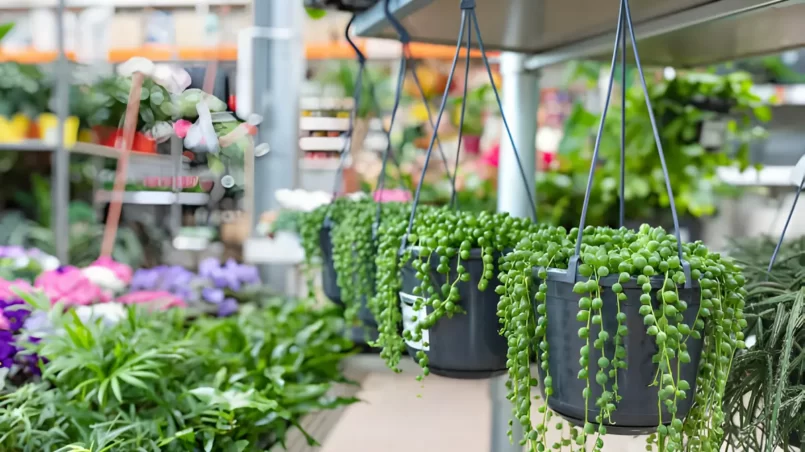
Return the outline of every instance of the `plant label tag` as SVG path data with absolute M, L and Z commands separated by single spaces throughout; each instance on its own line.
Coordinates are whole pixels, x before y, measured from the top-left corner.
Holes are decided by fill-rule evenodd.
M 400 292 L 399 294 L 401 301 L 403 324 L 405 330 L 413 331 L 418 321 L 426 317 L 428 312 L 424 306 L 418 310 L 414 310 L 414 304 L 418 297 L 417 296 Z M 429 330 L 422 330 L 422 337 L 421 341 L 412 341 L 405 339 L 406 344 L 410 347 L 417 350 L 429 351 L 429 346 L 423 345 L 429 342 Z
M 700 138 L 700 145 L 707 149 L 719 149 L 725 145 L 727 129 L 727 121 L 723 120 L 707 120 L 702 123 Z

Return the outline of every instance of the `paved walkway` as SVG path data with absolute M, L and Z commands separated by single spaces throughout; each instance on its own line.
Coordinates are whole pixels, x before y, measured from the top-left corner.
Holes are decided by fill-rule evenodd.
M 320 421 L 319 425 L 329 425 L 328 431 L 321 431 L 317 437 L 323 439 L 323 447 L 312 449 L 318 452 L 490 452 L 491 430 L 491 411 L 489 380 L 459 380 L 430 376 L 421 383 L 415 380 L 418 368 L 413 362 L 406 362 L 403 374 L 395 374 L 387 370 L 377 356 L 364 355 L 351 358 L 347 365 L 349 376 L 363 381 L 356 395 L 363 401 L 350 406 L 338 414 L 332 413 L 338 418 L 328 422 Z M 606 437 L 604 452 L 645 452 L 645 438 Z

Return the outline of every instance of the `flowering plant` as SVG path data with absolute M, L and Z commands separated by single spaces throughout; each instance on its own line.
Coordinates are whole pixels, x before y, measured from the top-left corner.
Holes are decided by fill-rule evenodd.
M 59 263 L 58 259 L 53 256 L 47 254 L 36 248 L 31 248 L 27 249 L 20 246 L 0 246 L 0 276 L 7 279 L 17 279 L 19 278 L 31 281 L 43 271 L 52 270 L 58 267 Z
M 169 293 L 190 304 L 202 303 L 213 306 L 218 316 L 227 316 L 236 312 L 238 308 L 238 296 L 245 289 L 259 286 L 260 280 L 257 270 L 254 266 L 239 264 L 231 258 L 222 265 L 216 258 L 208 258 L 200 263 L 198 274 L 180 266 L 160 266 L 149 269 L 140 269 L 135 272 L 131 280 L 130 291 L 155 291 Z

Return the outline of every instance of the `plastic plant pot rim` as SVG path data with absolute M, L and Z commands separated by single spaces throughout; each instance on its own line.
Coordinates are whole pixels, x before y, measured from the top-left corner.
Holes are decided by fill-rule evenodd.
M 570 284 L 567 269 L 547 268 L 547 281 L 557 282 Z M 619 276 L 616 274 L 611 274 L 605 277 L 599 278 L 599 285 L 602 287 L 610 287 L 619 282 Z M 663 287 L 665 277 L 656 275 L 649 278 L 652 289 L 659 289 Z M 635 289 L 643 287 L 636 282 L 636 277 L 632 276 L 626 283 L 622 283 L 623 289 Z M 538 275 L 540 270 L 544 267 L 533 267 L 533 274 L 534 278 L 540 279 Z M 586 281 L 585 277 L 576 272 L 576 281 Z M 691 287 L 696 289 L 700 288 L 698 280 L 694 280 Z
M 470 259 L 460 259 L 464 262 L 475 260 L 481 260 L 483 255 L 481 248 L 472 248 L 470 251 Z M 410 250 L 412 253 L 412 258 L 420 257 L 419 253 L 423 247 L 417 246 L 408 246 L 405 250 L 401 250 L 398 254 L 398 256 L 402 256 L 406 250 Z M 495 249 L 493 256 L 497 254 L 504 256 L 512 251 L 512 249 L 504 249 L 502 252 Z M 440 257 L 440 255 L 434 250 L 431 255 L 431 257 Z M 452 258 L 450 259 L 455 259 L 458 254 Z

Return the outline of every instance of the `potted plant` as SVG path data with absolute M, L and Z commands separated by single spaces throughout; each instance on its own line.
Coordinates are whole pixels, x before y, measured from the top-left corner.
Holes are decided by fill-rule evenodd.
M 372 201 L 352 202 L 348 207 L 348 214 L 343 216 L 338 223 L 333 223 L 330 233 L 332 244 L 332 256 L 337 285 L 340 290 L 340 297 L 346 307 L 345 318 L 348 322 L 376 330 L 375 314 L 369 309 L 368 300 L 375 294 L 375 256 L 377 251 L 376 234 L 377 227 L 384 222 L 401 223 L 410 216 L 410 205 L 398 202 L 378 203 Z M 371 330 L 369 335 L 376 336 Z
M 473 89 L 468 92 L 464 101 L 464 111 L 462 135 L 462 144 L 464 149 L 468 154 L 475 155 L 480 154 L 480 141 L 483 134 L 486 109 L 488 104 L 488 97 L 492 86 L 487 83 Z M 450 100 L 451 105 L 453 109 L 451 116 L 452 124 L 457 127 L 461 124 L 462 114 L 462 100 L 463 96 L 458 96 Z
M 323 204 L 304 214 L 301 219 L 299 228 L 300 232 L 301 244 L 305 253 L 305 269 L 309 292 L 309 295 L 314 296 L 314 280 L 316 271 L 321 263 L 321 276 L 324 293 L 330 300 L 339 305 L 344 305 L 341 295 L 341 291 L 338 285 L 334 261 L 334 248 L 331 237 L 333 225 L 339 223 L 350 214 L 351 206 L 357 202 L 347 197 L 338 197 L 330 203 Z
M 681 450 L 683 440 L 717 449 L 721 422 L 726 419 L 721 404 L 733 352 L 743 347 L 743 278 L 737 265 L 708 250 L 701 242 L 678 244 L 676 238 L 662 229 L 644 225 L 638 230 L 587 227 L 580 235 L 578 229 L 546 228 L 531 235 L 506 256 L 497 292 L 502 295 L 498 312 L 509 347 L 510 396 L 515 404 L 514 414 L 526 430 L 533 451 L 546 446 L 546 425 L 551 416 L 545 406 L 540 407 L 542 419 L 535 429 L 530 420 L 531 353 L 535 351 L 547 407 L 581 429 L 572 429 L 573 440 L 580 446 L 594 435 L 597 451 L 603 446 L 603 433 L 633 433 L 656 429 L 649 442 L 660 445 L 660 450 Z
M 805 236 L 789 240 L 782 246 L 770 272 L 768 270 L 769 260 L 775 249 L 775 241 L 766 237 L 738 241 L 730 248 L 730 254 L 744 267 L 747 280 L 746 315 L 748 323 L 744 329 L 748 350 L 735 356 L 732 370 L 729 375 L 724 401 L 727 422 L 724 428 L 726 445 L 761 451 L 772 449 L 789 451 L 802 446 L 805 419 L 800 402 L 805 396 L 805 301 L 800 274 L 805 261 Z
M 379 243 L 376 264 L 377 292 L 370 305 L 378 316 L 380 338 L 377 343 L 388 366 L 396 370 L 402 353 L 406 348 L 422 367 L 424 376 L 430 373 L 461 378 L 482 378 L 506 371 L 506 340 L 499 335 L 495 317 L 498 296 L 492 289 L 497 283 L 497 275 L 503 254 L 537 228 L 530 220 L 512 217 L 504 213 L 481 213 L 458 212 L 448 207 L 419 206 L 408 234 L 404 222 L 384 222 L 379 229 Z M 402 335 L 397 327 L 403 325 Z
M 113 76 L 102 80 L 89 87 L 85 88 L 88 103 L 92 105 L 93 113 L 87 120 L 94 132 L 99 143 L 106 146 L 116 147 L 118 141 L 122 136 L 122 130 L 119 128 L 125 114 L 131 85 L 131 77 Z M 134 140 L 131 146 L 134 151 L 150 153 L 156 153 L 156 141 L 145 133 L 153 128 L 159 123 L 175 119 L 179 113 L 179 108 L 173 103 L 169 91 L 152 80 L 146 79 L 143 84 L 140 100 L 139 116 Z

